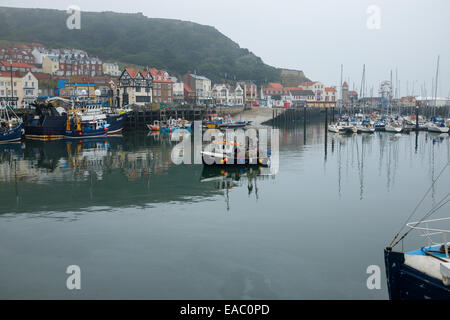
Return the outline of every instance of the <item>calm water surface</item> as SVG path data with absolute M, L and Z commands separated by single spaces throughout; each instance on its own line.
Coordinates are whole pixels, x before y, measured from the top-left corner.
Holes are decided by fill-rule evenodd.
M 384 271 L 383 251 L 450 157 L 450 137 L 427 133 L 404 135 L 383 134 L 347 136 L 328 134 L 326 143 L 323 123 L 309 126 L 280 131 L 280 168 L 276 176 L 257 171 L 205 170 L 202 165 L 173 165 L 170 154 L 174 144 L 164 137 L 148 136 L 146 132 L 125 134 L 122 138 L 118 137 L 81 143 L 60 141 L 45 143 L 28 140 L 16 146 L 0 146 L 0 298 L 245 299 L 387 299 Z M 450 175 L 447 169 L 421 207 L 420 216 L 450 190 Z M 80 266 L 82 290 L 66 290 L 66 267 L 74 264 Z M 380 265 L 382 272 L 382 290 L 368 290 L 366 268 L 371 265 Z M 414 239 L 403 242 L 405 249 L 418 245 Z

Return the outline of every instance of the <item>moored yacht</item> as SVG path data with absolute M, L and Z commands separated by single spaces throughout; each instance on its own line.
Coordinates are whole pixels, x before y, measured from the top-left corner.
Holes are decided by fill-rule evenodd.
M 403 128 L 399 123 L 395 122 L 388 122 L 390 123 L 386 123 L 385 127 L 385 131 L 388 132 L 401 133 L 403 129 Z

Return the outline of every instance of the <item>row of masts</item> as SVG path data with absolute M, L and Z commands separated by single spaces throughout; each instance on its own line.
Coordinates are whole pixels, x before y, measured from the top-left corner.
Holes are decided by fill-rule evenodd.
M 401 87 L 401 83 L 398 77 L 398 70 L 396 67 L 395 72 L 395 87 L 393 80 L 393 70 L 390 71 L 390 91 L 388 105 L 392 104 L 394 99 L 399 100 L 401 93 L 400 91 Z M 435 77 L 432 78 L 431 87 L 432 98 L 431 101 L 433 101 L 435 106 L 437 106 L 437 99 L 439 83 L 439 75 L 440 55 L 438 55 L 437 60 L 436 70 Z M 367 65 L 363 64 L 362 78 L 360 87 L 359 100 L 363 101 L 366 96 L 367 92 L 366 75 L 366 66 Z M 343 75 L 344 71 L 344 66 L 345 65 L 341 64 L 340 87 L 340 107 L 343 103 L 343 85 L 344 79 Z M 412 91 L 409 90 L 409 81 L 406 81 L 406 96 L 415 96 L 416 89 L 415 85 L 417 81 L 412 81 Z M 420 96 L 425 97 L 427 105 L 427 99 L 428 95 L 426 83 L 425 81 L 420 87 Z M 374 97 L 373 93 L 374 89 L 372 85 L 370 92 L 370 97 Z M 353 83 L 353 89 L 355 89 L 355 85 Z M 449 97 L 450 97 L 450 92 L 448 93 Z

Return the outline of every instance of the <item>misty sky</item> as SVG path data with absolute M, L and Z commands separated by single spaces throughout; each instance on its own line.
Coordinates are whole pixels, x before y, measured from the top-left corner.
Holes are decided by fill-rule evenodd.
M 344 80 L 350 79 L 350 87 L 354 85 L 359 88 L 361 81 L 363 64 L 366 64 L 367 96 L 374 85 L 374 96 L 381 80 L 389 80 L 391 69 L 395 77 L 395 68 L 401 83 L 401 94 L 405 96 L 408 82 L 410 94 L 414 83 L 416 96 L 421 93 L 420 88 L 426 83 L 428 95 L 431 95 L 431 84 L 436 71 L 437 54 L 441 54 L 438 96 L 450 96 L 450 0 L 370 0 L 279 0 L 275 1 L 261 0 L 257 1 L 241 0 L 214 1 L 210 0 L 169 0 L 162 1 L 146 0 L 130 1 L 100 0 L 60 0 L 56 1 L 44 0 L 35 1 L 29 0 L 0 0 L 0 6 L 65 9 L 70 5 L 77 5 L 84 11 L 140 12 L 149 17 L 180 19 L 213 26 L 243 47 L 247 48 L 272 66 L 303 70 L 310 79 L 323 81 L 327 85 L 338 85 L 340 80 L 340 65 L 344 63 Z M 372 30 L 367 27 L 367 20 L 370 15 L 366 11 L 370 5 L 376 5 L 381 9 L 379 30 Z

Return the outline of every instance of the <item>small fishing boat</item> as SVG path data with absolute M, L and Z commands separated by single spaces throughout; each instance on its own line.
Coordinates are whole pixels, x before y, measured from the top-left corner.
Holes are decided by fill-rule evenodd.
M 150 131 L 158 132 L 160 130 L 161 124 L 159 120 L 156 120 L 152 123 L 154 124 L 148 124 L 146 125 Z
M 22 119 L 19 118 L 10 107 L 7 106 L 0 109 L 0 143 L 6 143 L 19 142 L 22 138 L 24 132 Z
M 82 121 L 79 115 L 79 109 L 72 110 L 68 110 L 67 115 L 66 130 L 63 138 L 70 139 L 82 139 L 104 137 L 107 135 L 109 125 L 106 120 L 98 120 Z
M 218 124 L 218 127 L 221 129 L 225 129 L 242 128 L 248 125 L 248 122 L 246 121 L 236 121 L 230 116 L 226 117 L 225 116 L 222 120 L 222 123 Z
M 201 153 L 202 155 L 202 160 L 204 165 L 245 165 L 270 166 L 270 153 L 266 150 L 257 150 L 257 148 L 251 150 L 247 145 L 244 152 L 241 151 L 238 143 L 225 141 L 214 141 L 205 147 Z

